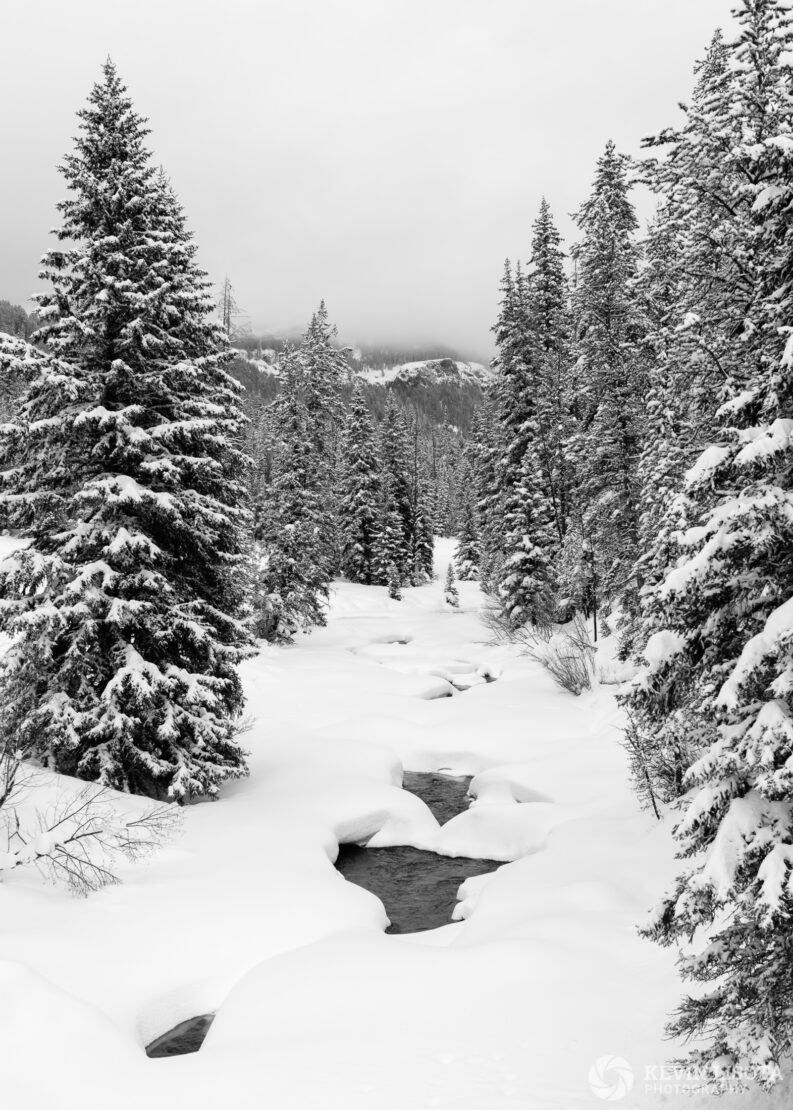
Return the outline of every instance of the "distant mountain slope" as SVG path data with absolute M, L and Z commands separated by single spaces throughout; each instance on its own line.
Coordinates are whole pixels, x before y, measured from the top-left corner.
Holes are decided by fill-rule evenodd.
M 466 362 L 444 357 L 413 361 L 390 366 L 369 367 L 363 359 L 350 359 L 350 381 L 360 379 L 379 392 L 379 388 L 389 388 L 406 404 L 416 408 L 432 423 L 447 423 L 468 430 L 473 413 L 482 402 L 483 390 L 493 378 L 493 372 L 480 363 Z M 276 350 L 263 350 L 260 357 L 251 357 L 247 351 L 236 350 L 237 357 L 231 367 L 231 372 L 245 387 L 252 402 L 266 403 L 278 393 L 278 368 Z M 379 410 L 382 406 L 375 395 L 371 397 L 372 408 Z
M 431 422 L 451 424 L 467 432 L 474 412 L 482 402 L 484 389 L 492 379 L 492 371 L 481 364 L 444 358 L 410 362 L 383 370 L 361 367 L 357 375 L 372 385 L 391 389 L 405 403 L 419 409 Z
M 447 358 L 412 361 L 386 368 L 372 368 L 365 365 L 355 369 L 357 375 L 374 384 L 392 384 L 397 381 L 405 383 L 444 384 L 472 384 L 484 388 L 492 378 L 493 372 L 482 364 L 475 362 L 465 362 Z

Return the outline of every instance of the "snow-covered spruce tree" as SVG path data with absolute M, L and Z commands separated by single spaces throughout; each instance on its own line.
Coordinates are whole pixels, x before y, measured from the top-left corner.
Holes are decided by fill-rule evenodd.
M 752 221 L 742 255 L 750 288 L 733 341 L 740 351 L 741 389 L 722 405 L 713 440 L 687 475 L 687 489 L 699 518 L 680 539 L 684 554 L 654 596 L 653 633 L 645 649 L 646 666 L 627 702 L 638 719 L 639 738 L 648 742 L 666 713 L 666 688 L 677 688 L 678 722 L 686 743 L 700 755 L 685 778 L 690 795 L 676 833 L 687 866 L 654 915 L 646 933 L 663 944 L 686 943 L 679 962 L 684 977 L 707 986 L 683 1002 L 669 1030 L 705 1043 L 692 1057 L 721 1084 L 745 1074 L 766 1086 L 775 1083 L 793 1047 L 791 1010 L 793 951 L 793 485 L 793 286 L 790 260 L 793 255 L 793 80 L 789 9 L 773 0 L 745 0 L 739 9 L 740 35 L 731 52 L 730 116 L 741 121 L 741 139 L 728 152 L 733 190 L 722 199 L 733 208 L 748 205 Z
M 717 31 L 703 60 L 695 68 L 696 80 L 690 103 L 683 106 L 684 124 L 646 140 L 646 146 L 661 153 L 645 159 L 642 178 L 663 200 L 658 214 L 654 238 L 671 240 L 664 251 L 661 300 L 674 312 L 673 327 L 663 337 L 670 358 L 685 359 L 689 382 L 684 383 L 692 420 L 691 432 L 699 446 L 710 432 L 713 416 L 726 387 L 740 381 L 743 372 L 741 349 L 733 340 L 742 328 L 744 306 L 752 295 L 751 256 L 753 197 L 743 189 L 745 170 L 730 154 L 743 139 L 743 119 L 732 110 L 734 93 L 741 76 L 731 66 L 732 49 Z M 650 270 L 650 292 L 657 300 L 659 275 Z M 657 315 L 652 339 L 657 342 Z M 640 288 L 648 288 L 643 276 Z
M 646 264 L 638 283 L 647 322 L 648 383 L 644 443 L 639 463 L 641 503 L 638 573 L 642 581 L 639 612 L 625 632 L 631 648 L 640 651 L 651 636 L 664 628 L 664 607 L 656 596 L 669 569 L 684 555 L 679 539 L 698 518 L 698 508 L 683 485 L 683 474 L 712 438 L 717 407 L 740 392 L 744 369 L 745 344 L 735 340 L 744 330 L 743 312 L 751 297 L 752 196 L 746 191 L 743 166 L 727 154 L 741 142 L 741 119 L 731 111 L 736 70 L 730 63 L 730 50 L 719 31 L 713 38 L 705 58 L 695 67 L 696 81 L 683 126 L 646 141 L 650 147 L 664 149 L 666 156 L 649 158 L 644 165 L 646 180 L 663 199 L 645 244 Z M 684 775 L 698 747 L 689 724 L 688 705 L 697 676 L 687 670 L 661 667 L 631 696 L 628 744 L 639 794 L 670 800 L 685 791 Z
M 200 795 L 214 796 L 223 780 L 246 773 L 244 755 L 234 734 L 242 696 L 236 665 L 249 647 L 249 636 L 239 619 L 245 588 L 245 458 L 236 447 L 242 424 L 235 385 L 223 369 L 226 348 L 214 323 L 207 279 L 194 262 L 195 249 L 168 184 L 150 165 L 144 122 L 135 112 L 110 61 L 79 117 L 79 137 L 62 167 L 70 195 L 58 205 L 64 219 L 57 237 L 68 246 L 45 255 L 43 273 L 53 290 L 38 297 L 43 325 L 37 339 L 50 355 L 26 393 L 13 424 L 1 430 L 15 457 L 15 466 L 2 472 L 3 500 L 13 505 L 31 543 L 0 567 L 0 624 L 15 642 L 0 666 L 0 727 L 20 750 L 59 771 L 122 789 L 185 801 Z
M 538 452 L 544 486 L 547 490 L 559 543 L 563 540 L 570 511 L 573 483 L 570 460 L 567 456 L 566 445 L 574 427 L 568 399 L 571 325 L 569 306 L 569 293 L 560 236 L 545 198 L 533 227 L 531 262 L 526 284 L 528 324 L 537 371 L 536 411 L 537 415 Z
M 422 585 L 432 580 L 433 574 L 433 563 L 434 541 L 432 525 L 426 507 L 428 498 L 425 484 L 417 479 L 413 493 L 409 540 L 409 555 L 410 581 L 413 586 Z
M 401 575 L 399 570 L 395 563 L 392 562 L 388 564 L 386 571 L 386 582 L 388 589 L 388 596 L 393 600 L 402 601 L 402 588 Z
M 658 586 L 676 553 L 675 531 L 681 526 L 685 499 L 681 494 L 682 476 L 697 447 L 693 376 L 697 370 L 689 362 L 690 354 L 680 342 L 681 323 L 686 315 L 681 312 L 681 296 L 684 283 L 679 263 L 683 248 L 673 222 L 668 221 L 663 206 L 649 226 L 648 234 L 642 245 L 645 263 L 636 283 L 646 328 L 641 349 L 646 376 L 641 447 L 637 463 L 638 539 L 632 578 L 638 585 L 638 598 L 624 615 L 620 627 L 620 653 L 623 658 L 634 651 L 651 592 Z
M 332 562 L 326 539 L 329 529 L 326 493 L 309 429 L 311 423 L 303 391 L 304 378 L 298 351 L 289 347 L 284 353 L 281 365 L 282 392 L 275 404 L 274 425 L 275 440 L 271 480 L 264 493 L 264 510 L 257 550 L 258 569 L 255 602 L 257 635 L 269 640 L 283 643 L 292 641 L 297 633 L 325 623 Z
M 408 553 L 408 569 L 410 583 L 415 586 L 424 584 L 432 578 L 434 541 L 433 534 L 433 523 L 430 506 L 432 501 L 431 482 L 422 448 L 418 415 L 414 414 L 409 422 L 401 417 L 404 447 L 401 453 L 404 457 L 409 491 L 409 510 L 406 522 L 405 536 Z
M 330 322 L 325 302 L 323 300 L 313 316 L 301 341 L 298 358 L 301 380 L 301 390 L 306 408 L 307 430 L 313 446 L 318 479 L 324 490 L 326 511 L 323 526 L 323 542 L 326 546 L 332 574 L 339 573 L 341 555 L 337 496 L 340 447 L 344 421 L 344 409 L 342 388 L 349 376 L 349 368 L 344 353 L 335 345 L 336 329 Z
M 455 609 L 459 609 L 459 594 L 455 582 L 454 568 L 452 563 L 450 562 L 447 568 L 444 590 L 444 600 L 446 604 Z
M 299 350 L 299 358 L 304 377 L 302 387 L 311 433 L 318 458 L 329 460 L 331 466 L 335 465 L 344 419 L 344 408 L 342 398 L 342 387 L 349 377 L 349 369 L 344 353 L 334 343 L 337 329 L 330 323 L 326 303 L 322 301 L 314 314 L 302 339 Z
M 579 425 L 571 446 L 581 511 L 580 530 L 592 549 L 601 594 L 608 603 L 621 600 L 628 613 L 637 608 L 640 583 L 633 577 L 639 538 L 638 462 L 641 443 L 642 407 L 646 377 L 641 344 L 644 328 L 636 286 L 640 251 L 635 240 L 637 221 L 628 193 L 625 159 L 610 141 L 598 162 L 592 194 L 575 216 L 583 235 L 575 250 L 577 279 L 573 297 L 578 384 Z
M 764 261 L 753 254 L 756 225 L 753 169 L 731 154 L 743 142 L 745 119 L 733 107 L 740 100 L 741 64 L 733 56 L 735 49 L 718 32 L 695 70 L 696 81 L 683 126 L 647 141 L 650 147 L 664 149 L 666 156 L 649 158 L 645 166 L 646 180 L 664 199 L 647 242 L 647 265 L 639 281 L 648 319 L 649 377 L 645 443 L 640 461 L 641 507 L 640 529 L 641 619 L 632 631 L 632 645 L 640 650 L 652 635 L 665 627 L 665 607 L 655 596 L 668 570 L 686 555 L 678 540 L 698 519 L 702 509 L 682 486 L 682 475 L 712 439 L 717 407 L 742 393 L 750 366 L 746 306 L 753 301 L 757 270 Z M 659 668 L 631 700 L 631 751 L 642 763 L 635 771 L 638 784 L 648 781 L 662 800 L 677 796 L 685 789 L 683 776 L 698 747 L 690 726 L 688 705 L 698 676 L 684 668 Z
M 479 548 L 479 577 L 484 589 L 490 592 L 494 590 L 501 562 L 501 537 L 503 522 L 501 493 L 497 477 L 502 435 L 497 416 L 497 393 L 493 386 L 486 391 L 481 409 L 475 414 L 472 426 L 472 471 L 476 527 L 480 539 Z
M 381 482 L 382 486 L 380 535 L 378 545 L 379 580 L 385 581 L 384 575 L 389 564 L 394 563 L 403 584 L 409 581 L 412 573 L 414 496 L 407 445 L 407 435 L 404 418 L 391 393 L 389 391 L 380 429 Z
M 662 152 L 644 161 L 644 179 L 663 198 L 646 243 L 646 265 L 637 284 L 647 317 L 648 379 L 646 429 L 639 469 L 641 500 L 639 573 L 642 579 L 642 609 L 645 617 L 652 611 L 652 594 L 679 553 L 674 535 L 684 526 L 687 510 L 685 495 L 681 493 L 682 475 L 711 438 L 715 414 L 720 404 L 740 390 L 744 371 L 742 345 L 734 342 L 743 329 L 743 308 L 751 297 L 751 195 L 743 189 L 743 169 L 727 154 L 742 141 L 742 120 L 732 112 L 732 88 L 737 76 L 730 62 L 730 50 L 719 31 L 713 38 L 705 57 L 695 68 L 696 80 L 690 103 L 684 106 L 684 124 L 645 141 L 647 146 Z
M 553 564 L 555 540 L 549 494 L 542 473 L 542 443 L 538 415 L 538 397 L 543 393 L 537 351 L 530 328 L 526 285 L 519 266 L 513 280 L 506 273 L 501 311 L 495 330 L 498 349 L 496 363 L 498 372 L 497 391 L 503 453 L 496 465 L 495 475 L 502 514 L 500 533 L 500 566 L 495 579 L 497 596 L 505 622 L 512 630 L 528 624 L 547 624 L 553 616 Z
M 417 456 L 415 454 L 411 479 L 411 508 L 408 539 L 410 578 L 411 584 L 415 586 L 422 585 L 432 580 L 434 571 L 434 530 L 430 507 L 431 498 L 429 478 L 424 471 Z
M 255 542 L 261 538 L 262 530 L 266 522 L 266 491 L 272 479 L 272 463 L 274 455 L 276 439 L 275 418 L 276 406 L 259 402 L 248 406 L 249 420 L 246 428 L 245 445 L 246 452 L 251 460 L 249 471 L 249 495 L 252 518 L 252 534 Z
M 355 582 L 371 584 L 376 578 L 375 553 L 379 522 L 381 490 L 380 460 L 377 450 L 374 426 L 360 382 L 354 390 L 348 415 L 340 461 L 339 523 L 341 543 L 341 569 L 344 576 Z
M 482 408 L 475 415 L 472 425 L 472 441 L 474 445 L 474 482 L 477 496 L 476 509 L 477 528 L 481 538 L 480 553 L 480 578 L 484 591 L 496 595 L 503 565 L 505 544 L 504 529 L 505 468 L 504 459 L 509 437 L 505 423 L 506 380 L 521 352 L 525 337 L 525 328 L 517 329 L 516 322 L 526 323 L 521 311 L 526 308 L 519 300 L 519 285 L 510 260 L 506 258 L 500 286 L 499 314 L 493 329 L 496 345 L 496 354 L 491 363 L 496 378 L 485 393 Z
M 697 449 L 699 409 L 696 379 L 701 368 L 697 352 L 681 341 L 681 328 L 685 320 L 687 277 L 679 266 L 684 250 L 680 232 L 663 207 L 650 226 L 644 245 L 645 265 L 638 283 L 647 327 L 645 346 L 647 365 L 647 388 L 643 442 L 638 467 L 640 496 L 639 547 L 639 573 L 643 582 L 640 608 L 646 608 L 646 600 L 676 556 L 677 546 L 671 535 L 669 523 L 680 526 L 679 508 L 674 505 L 681 492 L 683 475 L 692 460 L 691 453 Z
M 380 500 L 373 556 L 373 581 L 380 585 L 387 585 L 394 575 L 401 585 L 408 579 L 409 552 L 405 536 L 403 521 L 394 492 L 393 484 L 390 473 L 383 468 L 380 474 Z
M 532 450 L 528 446 L 518 473 L 504 497 L 504 557 L 498 581 L 498 597 L 506 624 L 513 630 L 528 625 L 546 627 L 553 622 L 555 614 L 555 576 L 553 567 L 554 531 L 550 509 L 538 461 Z
M 475 492 L 471 465 L 468 460 L 476 449 L 474 445 L 469 445 L 460 472 L 461 501 L 460 516 L 460 524 L 457 547 L 454 558 L 454 563 L 457 576 L 462 581 L 476 580 L 479 576 L 480 552 L 480 542 L 476 522 Z

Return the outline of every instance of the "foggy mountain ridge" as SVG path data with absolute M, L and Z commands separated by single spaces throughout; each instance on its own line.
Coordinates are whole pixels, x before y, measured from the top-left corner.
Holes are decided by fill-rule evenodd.
M 449 358 L 426 358 L 385 366 L 371 363 L 368 359 L 350 357 L 350 385 L 356 380 L 364 382 L 369 405 L 378 414 L 385 404 L 386 391 L 394 392 L 401 402 L 417 410 L 431 424 L 451 424 L 464 431 L 469 430 L 474 412 L 482 403 L 484 391 L 494 377 L 494 371 L 483 363 Z M 254 406 L 271 402 L 279 391 L 278 352 L 273 348 L 264 348 L 255 355 L 235 347 L 235 358 L 230 367 L 230 372 L 246 389 L 246 404 Z

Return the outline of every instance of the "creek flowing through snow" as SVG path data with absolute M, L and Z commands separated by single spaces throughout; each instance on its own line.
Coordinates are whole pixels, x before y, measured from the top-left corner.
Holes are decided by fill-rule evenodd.
M 344 877 L 376 895 L 383 903 L 390 922 L 387 933 L 410 933 L 437 928 L 450 922 L 460 886 L 469 878 L 495 870 L 500 865 L 499 861 L 450 857 L 408 846 L 370 848 L 365 845 L 342 844 L 336 860 L 336 867 Z M 472 777 L 435 773 L 405 772 L 402 787 L 421 799 L 441 826 L 467 809 L 471 800 L 467 790 Z M 159 1037 L 146 1047 L 147 1056 L 154 1058 L 188 1054 L 199 1050 L 215 1016 L 211 1014 L 188 1019 Z
M 411 933 L 435 928 L 450 923 L 460 887 L 470 877 L 491 872 L 501 865 L 498 861 L 450 857 L 409 846 L 374 848 L 363 845 L 347 844 L 340 847 L 335 866 L 346 878 L 376 895 L 383 903 L 390 922 L 387 933 Z M 470 800 L 467 793 L 470 777 L 427 773 L 405 773 L 402 787 L 422 799 L 441 825 L 467 810 Z

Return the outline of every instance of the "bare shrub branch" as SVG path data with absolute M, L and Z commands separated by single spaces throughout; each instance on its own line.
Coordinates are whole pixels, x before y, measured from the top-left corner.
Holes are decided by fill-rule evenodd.
M 591 642 L 585 624 L 578 613 L 568 625 L 545 627 L 527 627 L 519 631 L 518 641 L 523 647 L 525 654 L 541 664 L 549 671 L 560 686 L 577 696 L 584 690 L 591 688 L 594 672 L 595 649 Z
M 35 866 L 47 880 L 65 885 L 72 893 L 83 896 L 121 881 L 114 869 L 120 859 L 137 861 L 149 855 L 173 837 L 181 823 L 182 811 L 174 804 L 154 805 L 135 817 L 122 816 L 109 788 L 90 784 L 71 797 L 60 800 L 43 810 L 35 810 L 30 827 L 25 827 L 19 818 L 24 793 L 35 784 L 36 772 L 24 766 L 20 752 L 0 751 L 0 835 L 5 843 L 0 846 L 0 874 L 25 866 Z
M 583 618 L 578 613 L 564 625 L 549 623 L 513 628 L 505 618 L 498 602 L 490 598 L 483 611 L 483 621 L 493 634 L 495 641 L 516 643 L 521 649 L 521 653 L 538 662 L 548 670 L 560 686 L 577 696 L 584 690 L 591 688 L 595 671 L 595 648 L 591 641 Z

